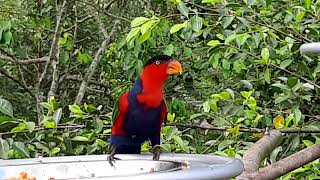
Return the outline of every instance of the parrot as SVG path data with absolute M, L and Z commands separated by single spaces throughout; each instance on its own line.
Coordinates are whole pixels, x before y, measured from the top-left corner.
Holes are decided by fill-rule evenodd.
M 169 75 L 182 74 L 182 65 L 178 60 L 166 55 L 156 55 L 147 61 L 132 88 L 122 93 L 114 107 L 112 115 L 112 119 L 113 123 L 111 129 L 111 133 L 108 160 L 113 167 L 113 162 L 120 159 L 113 156 L 116 154 L 141 154 L 141 144 L 150 139 L 153 151 L 153 160 L 159 160 L 160 156 L 160 134 L 161 128 L 165 125 L 167 116 L 167 107 L 164 98 L 164 84 Z

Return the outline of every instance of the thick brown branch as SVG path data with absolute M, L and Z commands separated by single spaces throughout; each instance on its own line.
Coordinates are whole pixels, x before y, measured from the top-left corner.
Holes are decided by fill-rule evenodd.
M 305 165 L 308 163 L 320 158 L 320 144 L 317 144 L 305 149 L 304 149 L 285 158 L 273 164 L 261 169 L 258 171 L 249 176 L 253 179 L 270 180 L 275 179 L 285 174 Z
M 241 175 L 236 178 L 240 180 L 244 179 L 248 179 L 247 176 L 250 173 L 257 171 L 259 168 L 260 163 L 265 157 L 271 153 L 274 148 L 278 146 L 281 141 L 282 137 L 281 132 L 277 130 L 271 130 L 270 133 L 264 136 L 258 141 L 252 146 L 254 147 L 249 148 L 245 153 L 242 160 L 244 165 L 245 170 Z

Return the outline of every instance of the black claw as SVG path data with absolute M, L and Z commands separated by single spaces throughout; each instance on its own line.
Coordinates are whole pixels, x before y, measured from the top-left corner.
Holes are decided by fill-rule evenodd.
M 158 161 L 160 157 L 161 150 L 159 145 L 155 145 L 153 148 L 153 160 Z
M 111 144 L 109 150 L 109 156 L 107 157 L 107 161 L 108 160 L 110 165 L 113 167 L 116 167 L 114 166 L 115 160 L 119 160 L 121 159 L 117 158 L 113 156 L 116 154 L 116 146 Z

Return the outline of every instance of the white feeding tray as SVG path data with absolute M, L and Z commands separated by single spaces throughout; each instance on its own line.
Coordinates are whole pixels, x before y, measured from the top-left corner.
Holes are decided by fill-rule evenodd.
M 26 172 L 29 178 L 34 177 L 38 180 L 47 180 L 51 178 L 57 180 L 72 180 L 79 179 L 83 180 L 104 179 L 164 179 L 168 180 L 175 179 L 228 179 L 236 176 L 242 173 L 244 169 L 241 161 L 237 159 L 211 155 L 181 154 L 167 153 L 169 154 L 161 154 L 160 161 L 152 161 L 152 155 L 148 154 L 134 155 L 121 154 L 115 156 L 122 160 L 116 160 L 113 168 L 107 160 L 107 155 L 70 156 L 58 157 L 37 158 L 10 160 L 0 160 L 0 179 L 18 178 L 21 172 Z

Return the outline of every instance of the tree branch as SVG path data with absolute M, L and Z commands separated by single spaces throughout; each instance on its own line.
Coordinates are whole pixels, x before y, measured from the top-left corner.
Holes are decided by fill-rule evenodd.
M 8 61 L 12 63 L 23 65 L 35 64 L 40 63 L 47 62 L 49 59 L 50 58 L 46 56 L 44 57 L 32 59 L 22 60 L 12 59 L 14 58 L 1 54 L 0 55 L 0 59 Z
M 52 63 L 53 66 L 57 64 L 55 60 L 59 57 L 56 57 L 58 49 L 58 40 L 61 33 L 61 20 L 67 8 L 66 9 L 67 4 L 67 0 L 64 0 L 58 13 L 56 20 L 55 32 L 54 33 L 52 42 L 49 54 L 49 59 L 46 63 L 44 69 L 39 78 L 36 86 L 37 94 L 37 106 L 38 120 L 40 124 L 41 116 L 41 109 L 40 104 L 43 100 L 43 93 L 41 89 L 41 85 L 44 78 L 47 73 L 49 64 Z
M 94 59 L 90 65 L 80 86 L 77 97 L 76 98 L 74 103 L 76 104 L 80 104 L 83 99 L 86 89 L 87 85 L 89 81 L 92 77 L 102 57 L 102 55 L 106 48 L 110 42 L 111 38 L 113 38 L 115 35 L 117 27 L 120 22 L 117 20 L 116 20 L 110 33 L 110 36 L 108 33 L 103 24 L 103 23 L 98 14 L 96 14 L 96 18 L 98 22 L 100 29 L 104 36 L 104 39 L 100 47 L 96 53 Z
M 101 82 L 90 79 L 88 82 L 88 84 L 91 84 L 99 86 L 106 88 L 110 88 L 108 86 L 103 83 L 101 83 Z M 81 82 L 84 80 L 80 77 L 72 75 L 69 75 L 65 77 L 65 79 L 75 81 Z
M 24 89 L 33 97 L 35 98 L 35 94 L 23 83 L 19 81 L 19 80 L 12 76 L 4 70 L 5 69 L 0 68 L 0 73 L 7 77 L 18 84 Z
M 250 178 L 255 179 L 262 179 L 260 180 L 267 179 L 275 179 L 285 174 L 305 165 L 319 158 L 320 158 L 320 144 L 316 144 L 308 148 L 306 148 L 287 157 L 273 164 L 261 169 L 258 171 L 254 173 L 250 174 Z
M 197 128 L 206 130 L 225 131 L 231 128 L 233 127 L 216 127 L 210 124 L 204 124 L 206 125 L 199 124 L 201 125 L 193 124 L 174 123 L 171 123 L 167 125 L 170 126 L 175 126 L 179 127 L 192 128 L 196 129 Z M 299 133 L 316 133 L 316 134 L 320 133 L 320 129 L 314 129 L 296 128 L 289 128 L 285 129 L 280 129 L 278 130 L 282 133 L 290 134 Z M 241 128 L 240 127 L 239 132 L 258 133 L 263 133 L 267 130 L 266 129 L 252 128 Z
M 245 170 L 241 175 L 237 177 L 238 180 L 245 179 L 246 179 L 247 174 L 257 171 L 259 169 L 260 163 L 264 158 L 272 152 L 272 150 L 280 144 L 282 137 L 281 132 L 277 130 L 271 130 L 270 133 L 264 136 L 258 141 L 254 144 L 254 146 L 248 149 L 245 153 L 242 160 L 244 165 Z

